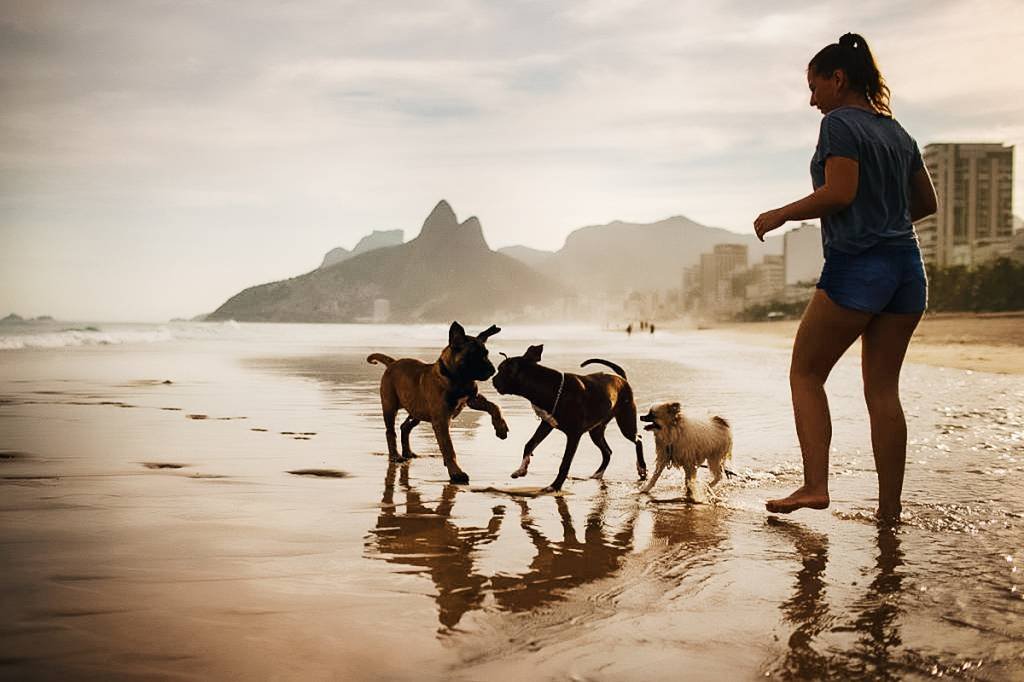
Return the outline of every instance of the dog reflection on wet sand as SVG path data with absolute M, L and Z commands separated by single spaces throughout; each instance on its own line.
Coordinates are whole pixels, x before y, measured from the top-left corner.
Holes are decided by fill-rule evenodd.
M 685 471 L 687 496 L 692 499 L 700 499 L 697 489 L 697 470 L 705 461 L 713 477 L 709 486 L 713 490 L 726 472 L 725 463 L 731 459 L 733 442 L 730 426 L 726 420 L 716 415 L 707 421 L 690 418 L 683 413 L 680 403 L 672 402 L 655 406 L 639 419 L 648 424 L 644 429 L 654 433 L 657 459 L 655 468 L 650 480 L 641 492 L 646 494 L 650 492 L 667 466 L 681 468 Z
M 428 499 L 410 482 L 408 464 L 389 463 L 376 524 L 369 530 L 365 547 L 369 556 L 409 568 L 433 581 L 440 625 L 454 629 L 468 612 L 484 609 L 489 594 L 501 611 L 524 612 L 560 599 L 567 591 L 612 575 L 634 549 L 635 525 L 641 509 L 635 504 L 623 520 L 611 525 L 608 518 L 609 493 L 603 489 L 593 502 L 579 536 L 566 499 L 559 497 L 553 499 L 562 537 L 548 533 L 534 520 L 534 513 L 551 513 L 550 498 L 543 498 L 543 503 L 518 498 L 519 524 L 533 548 L 533 557 L 525 572 L 483 575 L 479 563 L 480 556 L 496 542 L 506 517 L 505 505 L 492 506 L 486 525 L 460 525 L 454 507 L 458 495 L 473 495 L 456 485 L 442 485 L 439 498 Z
M 409 467 L 391 462 L 386 473 L 379 514 L 375 527 L 369 530 L 367 549 L 390 563 L 414 567 L 417 573 L 428 574 L 437 589 L 438 618 L 443 627 L 454 628 L 467 611 L 482 608 L 485 588 L 489 579 L 478 570 L 475 558 L 481 547 L 497 540 L 506 508 L 500 504 L 493 507 L 486 527 L 470 527 L 457 525 L 453 518 L 453 507 L 460 488 L 449 484 L 442 487 L 439 500 L 427 501 L 409 481 Z M 404 513 L 395 501 L 396 481 L 404 494 Z

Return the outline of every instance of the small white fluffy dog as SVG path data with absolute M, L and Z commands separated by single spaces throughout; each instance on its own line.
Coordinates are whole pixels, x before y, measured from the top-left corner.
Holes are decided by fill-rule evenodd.
M 731 460 L 733 440 L 728 421 L 716 415 L 709 420 L 692 419 L 683 414 L 680 403 L 674 402 L 654 406 L 640 420 L 649 423 L 643 428 L 654 433 L 657 459 L 655 468 L 650 480 L 641 492 L 649 493 L 666 467 L 671 465 L 685 470 L 687 496 L 697 500 L 696 481 L 698 467 L 706 461 L 713 476 L 709 487 L 714 488 L 720 481 L 725 471 L 725 462 Z

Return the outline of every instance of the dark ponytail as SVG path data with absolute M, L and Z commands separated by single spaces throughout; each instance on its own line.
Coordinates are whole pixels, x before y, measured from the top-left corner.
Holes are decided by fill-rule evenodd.
M 853 33 L 845 33 L 838 41 L 825 47 L 813 57 L 808 66 L 816 75 L 828 77 L 840 68 L 844 71 L 851 89 L 864 95 L 867 100 L 878 113 L 891 117 L 890 92 L 869 48 L 863 37 Z

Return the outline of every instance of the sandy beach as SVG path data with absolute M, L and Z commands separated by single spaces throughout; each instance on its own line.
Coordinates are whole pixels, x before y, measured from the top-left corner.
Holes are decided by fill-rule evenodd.
M 693 504 L 681 499 L 681 474 L 667 472 L 650 498 L 638 496 L 629 442 L 611 430 L 612 463 L 603 482 L 586 479 L 600 458 L 591 444 L 580 447 L 564 495 L 515 496 L 516 487 L 547 485 L 555 473 L 565 437 L 553 435 L 539 448 L 527 479 L 509 479 L 537 419 L 524 401 L 482 388 L 503 409 L 512 433 L 498 441 L 483 413 L 465 412 L 453 425 L 453 440 L 471 485 L 448 485 L 433 436 L 423 427 L 412 434 L 418 458 L 401 466 L 388 463 L 377 392 L 380 369 L 364 362 L 369 351 L 433 359 L 445 334 L 442 326 L 186 325 L 123 332 L 105 328 L 105 343 L 0 351 L 0 677 L 15 679 L 589 680 L 764 679 L 1013 679 L 1024 675 L 1024 608 L 1020 572 L 1024 511 L 1024 390 L 1018 376 L 913 363 L 906 368 L 903 390 L 911 436 L 903 527 L 880 530 L 872 521 L 875 484 L 856 354 L 839 363 L 828 385 L 834 420 L 833 508 L 775 518 L 763 512 L 763 501 L 800 481 L 799 455 L 787 396 L 788 353 L 782 324 L 760 329 L 662 332 L 647 338 L 580 327 L 506 327 L 490 344 L 493 353 L 519 354 L 531 343 L 545 343 L 545 363 L 570 372 L 591 355 L 623 365 L 643 407 L 672 398 L 697 415 L 722 414 L 734 425 L 736 473 L 716 502 Z
M 1024 313 L 1002 313 L 998 314 L 939 314 L 927 315 L 916 329 L 906 361 L 934 366 L 1006 374 L 1024 374 Z M 739 339 L 757 338 L 759 342 L 790 349 L 799 323 L 798 319 L 781 321 L 746 323 L 732 323 L 713 326 L 717 331 L 728 333 Z M 859 352 L 856 347 L 849 352 Z

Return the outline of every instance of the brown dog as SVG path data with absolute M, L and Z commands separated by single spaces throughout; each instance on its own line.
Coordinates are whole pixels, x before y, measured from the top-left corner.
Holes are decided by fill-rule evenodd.
M 601 478 L 610 460 L 611 450 L 604 436 L 606 425 L 614 418 L 622 434 L 635 445 L 637 470 L 640 480 L 646 479 L 646 466 L 637 425 L 637 413 L 632 390 L 621 367 L 603 359 L 588 359 L 581 366 L 597 363 L 610 367 L 618 376 L 606 373 L 583 375 L 565 373 L 540 365 L 543 345 L 534 345 L 521 357 L 507 358 L 501 362 L 492 382 L 499 394 L 514 394 L 528 399 L 542 420 L 535 432 L 526 444 L 520 468 L 512 474 L 512 478 L 525 477 L 534 448 L 555 428 L 566 434 L 567 441 L 559 471 L 553 483 L 543 490 L 550 492 L 560 490 L 568 474 L 572 459 L 583 435 L 589 433 L 592 441 L 601 450 L 602 462 L 592 478 Z
M 469 483 L 468 475 L 458 467 L 449 429 L 450 422 L 465 406 L 490 413 L 496 436 L 502 439 L 507 438 L 508 428 L 498 407 L 479 394 L 476 382 L 490 378 L 496 371 L 489 359 L 485 341 L 501 330 L 493 325 L 475 337 L 469 336 L 458 322 L 453 322 L 449 331 L 449 343 L 435 363 L 428 364 L 412 358 L 395 359 L 379 353 L 371 354 L 366 360 L 372 364 L 380 362 L 387 366 L 381 380 L 380 391 L 389 456 L 392 461 L 400 462 L 416 456 L 409 447 L 409 434 L 423 420 L 431 423 L 452 483 Z M 401 427 L 402 453 L 397 450 L 395 427 L 395 418 L 400 407 L 409 414 Z

